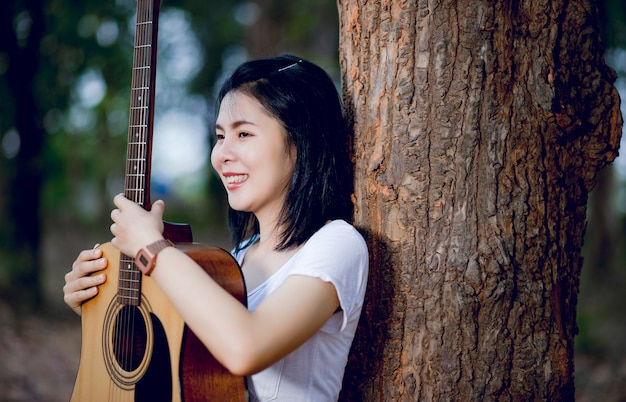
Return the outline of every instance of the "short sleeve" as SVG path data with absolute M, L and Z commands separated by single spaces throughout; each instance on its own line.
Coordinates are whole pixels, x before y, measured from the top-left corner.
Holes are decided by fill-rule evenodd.
M 368 268 L 368 252 L 366 244 L 362 236 L 352 225 L 340 220 L 336 220 L 327 224 L 312 236 L 294 260 L 289 274 L 312 276 L 333 284 L 337 292 L 343 316 L 339 331 L 343 330 L 350 321 L 358 320 L 366 291 Z

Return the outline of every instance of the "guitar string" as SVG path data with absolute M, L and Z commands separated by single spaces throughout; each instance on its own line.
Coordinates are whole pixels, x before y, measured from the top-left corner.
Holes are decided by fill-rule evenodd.
M 154 8 L 148 7 L 146 11 L 148 15 L 143 20 L 144 24 L 141 28 L 137 27 L 136 32 L 141 31 L 142 35 L 142 43 L 143 47 L 136 51 L 142 56 L 140 75 L 142 79 L 141 86 L 141 99 L 139 99 L 141 122 L 141 157 L 137 157 L 137 164 L 141 164 L 141 169 L 137 166 L 135 170 L 137 174 L 135 177 L 138 185 L 134 189 L 143 189 L 145 192 L 137 192 L 136 195 L 142 205 L 145 203 L 146 179 L 147 148 L 149 116 L 148 104 L 150 96 L 146 96 L 147 91 L 154 90 L 150 87 L 151 63 L 153 47 L 148 47 L 152 42 L 153 15 L 150 15 Z M 133 346 L 135 346 L 135 323 L 137 323 L 135 315 L 139 314 L 138 319 L 142 319 L 140 310 L 141 306 L 141 300 L 138 300 L 137 308 L 132 309 L 133 313 L 132 322 Z M 137 268 L 133 266 L 134 270 L 132 274 L 138 278 L 135 289 L 137 297 L 140 297 L 139 287 L 141 279 L 141 275 L 137 273 Z M 145 339 L 143 339 L 142 349 L 145 355 Z M 143 358 L 143 356 L 136 355 L 137 358 Z M 140 335 L 147 336 L 147 332 Z
M 142 183 L 142 174 L 145 174 L 145 163 L 140 156 L 145 153 L 147 113 L 144 107 L 146 98 L 145 89 L 145 66 L 150 66 L 146 61 L 146 47 L 141 47 L 147 43 L 148 25 L 144 24 L 144 12 L 141 8 L 142 0 L 138 3 L 134 59 L 134 65 L 140 67 L 133 70 L 131 91 L 132 95 L 130 124 L 129 153 L 127 171 L 130 175 L 125 178 L 127 192 L 126 196 L 136 202 L 143 202 L 138 191 L 145 183 Z M 135 354 L 136 339 L 135 329 L 136 317 L 140 304 L 136 306 L 133 299 L 136 295 L 138 283 L 135 282 L 136 268 L 130 258 L 124 258 L 124 278 L 126 282 L 123 292 L 125 297 L 123 301 L 125 305 L 122 320 L 122 331 L 126 334 L 117 334 L 118 342 L 122 342 L 120 351 L 125 369 L 131 370 L 137 365 L 134 359 L 143 357 Z
M 143 20 L 138 14 L 138 25 L 136 28 L 136 35 L 139 39 L 138 46 L 134 51 L 138 56 L 137 64 L 138 68 L 135 72 L 140 81 L 136 84 L 140 88 L 139 93 L 140 98 L 135 100 L 138 113 L 136 114 L 139 118 L 137 130 L 140 134 L 137 139 L 136 152 L 131 180 L 134 184 L 133 189 L 133 201 L 143 203 L 138 190 L 145 187 L 145 183 L 141 181 L 142 174 L 145 173 L 144 169 L 139 169 L 140 164 L 144 167 L 142 161 L 147 158 L 146 151 L 146 129 L 148 121 L 145 106 L 146 97 L 143 90 L 148 86 L 146 80 L 146 71 L 149 71 L 149 63 L 146 59 L 146 53 L 150 25 L 148 23 L 150 16 Z M 136 315 L 141 303 L 138 299 L 137 307 L 129 309 L 130 313 L 129 344 L 129 357 L 132 363 L 128 366 L 134 368 L 135 364 L 133 360 L 136 345 L 135 332 Z M 137 286 L 128 286 L 133 288 L 133 292 L 132 297 L 139 297 Z M 134 279 L 136 267 L 130 263 L 128 267 L 133 269 L 130 274 Z M 133 285 L 139 285 L 139 283 L 132 282 Z

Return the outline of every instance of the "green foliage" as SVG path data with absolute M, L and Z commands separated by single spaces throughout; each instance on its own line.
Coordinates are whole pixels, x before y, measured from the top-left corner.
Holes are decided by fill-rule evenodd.
M 132 59 L 133 23 L 135 4 L 134 0 L 82 1 L 57 0 L 47 2 L 43 8 L 46 29 L 41 42 L 41 67 L 38 71 L 36 85 L 40 108 L 44 114 L 42 123 L 47 133 L 45 152 L 45 187 L 43 207 L 46 214 L 65 216 L 69 205 L 71 212 L 67 219 L 98 221 L 108 216 L 109 203 L 105 201 L 100 208 L 85 208 L 83 195 L 93 189 L 100 191 L 112 186 L 123 170 L 129 88 Z M 207 120 L 211 119 L 213 94 L 216 83 L 230 66 L 224 64 L 232 53 L 244 43 L 247 27 L 241 24 L 236 17 L 243 7 L 251 3 L 240 1 L 164 0 L 161 7 L 162 16 L 173 10 L 181 10 L 189 20 L 190 27 L 200 46 L 198 57 L 203 61 L 200 69 L 181 92 L 169 95 L 167 77 L 158 81 L 157 96 L 157 107 L 164 102 L 174 103 L 176 107 L 184 102 L 182 98 L 196 94 L 204 98 L 207 106 Z M 295 2 L 274 1 L 270 6 L 271 12 L 262 11 L 260 18 L 280 18 L 274 22 L 283 22 L 284 47 L 315 59 L 316 39 L 319 35 L 318 25 L 329 31 L 335 45 L 330 57 L 318 51 L 318 59 L 336 74 L 336 4 L 331 1 L 300 0 Z M 91 105 L 84 105 L 79 94 L 81 80 L 87 73 L 99 77 L 105 85 L 105 94 L 101 101 Z M 164 41 L 159 41 L 159 67 L 170 60 L 174 50 Z M 203 185 L 207 189 L 214 189 L 215 185 Z M 111 194 L 96 194 L 106 199 Z M 4 133 L 10 124 L 0 128 Z M 332 25 L 322 23 L 329 20 Z

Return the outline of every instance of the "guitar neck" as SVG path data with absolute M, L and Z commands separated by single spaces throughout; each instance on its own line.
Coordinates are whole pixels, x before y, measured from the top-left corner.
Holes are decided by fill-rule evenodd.
M 137 9 L 131 89 L 125 180 L 124 195 L 147 209 L 150 205 L 150 181 L 154 110 L 158 22 L 159 6 L 160 0 L 137 0 Z
M 124 193 L 126 197 L 147 209 L 150 207 L 150 182 L 153 129 L 157 48 L 158 18 L 160 0 L 138 0 L 133 59 L 126 164 Z M 141 273 L 135 265 L 133 258 L 122 254 L 120 258 L 120 263 L 118 289 L 118 301 L 122 304 L 139 305 L 141 300 Z

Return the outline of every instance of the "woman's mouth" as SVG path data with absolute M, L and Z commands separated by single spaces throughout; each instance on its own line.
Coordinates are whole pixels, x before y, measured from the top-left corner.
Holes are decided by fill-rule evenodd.
M 230 185 L 237 184 L 244 182 L 248 177 L 248 175 L 246 174 L 239 174 L 237 175 L 233 175 L 225 176 L 225 180 L 226 184 Z

